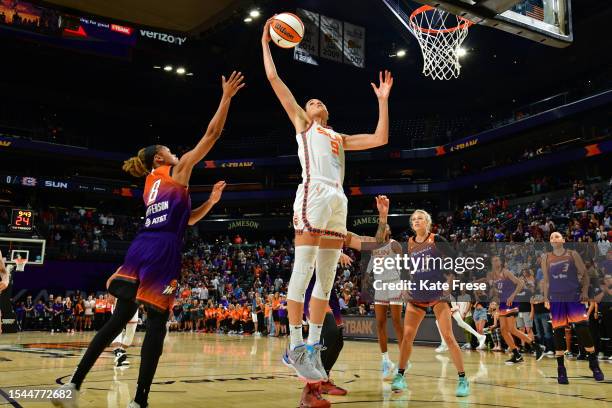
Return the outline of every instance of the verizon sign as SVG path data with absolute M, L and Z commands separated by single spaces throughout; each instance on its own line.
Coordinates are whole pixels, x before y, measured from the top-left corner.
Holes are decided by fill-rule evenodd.
M 183 45 L 186 41 L 188 37 L 181 37 L 169 34 L 152 31 L 141 29 L 140 32 L 141 37 L 144 37 L 164 42 L 172 44 Z

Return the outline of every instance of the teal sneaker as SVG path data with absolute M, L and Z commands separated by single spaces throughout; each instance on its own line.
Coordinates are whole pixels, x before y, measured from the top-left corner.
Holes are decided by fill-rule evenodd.
M 394 363 L 390 361 L 383 361 L 382 364 L 382 374 L 383 380 L 388 381 L 392 380 L 397 372 L 397 371 L 396 367 Z
M 470 393 L 470 387 L 468 379 L 465 377 L 459 377 L 457 386 L 456 391 L 456 396 L 459 397 L 465 397 L 469 395 Z
M 401 392 L 407 389 L 407 384 L 406 380 L 404 376 L 398 373 L 397 373 L 393 379 L 391 386 L 392 391 L 395 392 Z

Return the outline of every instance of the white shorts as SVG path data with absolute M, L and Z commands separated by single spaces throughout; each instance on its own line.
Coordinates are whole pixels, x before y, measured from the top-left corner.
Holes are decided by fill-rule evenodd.
M 296 233 L 308 232 L 315 235 L 320 235 L 324 238 L 338 238 L 343 239 L 347 233 L 347 227 L 348 201 L 341 186 L 339 187 L 332 186 L 322 182 L 317 181 L 313 182 L 300 184 L 297 191 L 293 209 L 294 211 L 293 222 Z
M 254 323 L 258 322 L 257 313 L 252 313 L 252 320 Z

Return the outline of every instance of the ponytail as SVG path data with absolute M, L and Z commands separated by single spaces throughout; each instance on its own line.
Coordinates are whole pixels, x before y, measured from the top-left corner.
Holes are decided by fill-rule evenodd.
M 132 157 L 124 162 L 122 169 L 126 172 L 130 174 L 135 177 L 143 177 L 149 174 L 153 166 L 154 158 L 160 146 L 156 145 L 153 145 L 139 150 L 137 156 Z

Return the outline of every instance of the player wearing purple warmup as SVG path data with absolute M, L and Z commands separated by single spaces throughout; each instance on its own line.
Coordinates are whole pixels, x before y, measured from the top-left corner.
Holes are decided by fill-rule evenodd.
M 565 328 L 573 325 L 580 345 L 586 350 L 590 368 L 596 381 L 604 381 L 604 375 L 599 366 L 594 344 L 589 328 L 589 322 L 585 307 L 581 302 L 588 301 L 589 278 L 584 264 L 579 254 L 575 251 L 564 248 L 565 240 L 559 232 L 554 232 L 549 236 L 553 251 L 545 254 L 542 259 L 543 285 L 544 297 L 550 301 L 550 305 L 556 357 L 558 365 L 558 384 L 569 384 L 566 368 L 564 364 L 565 336 Z

